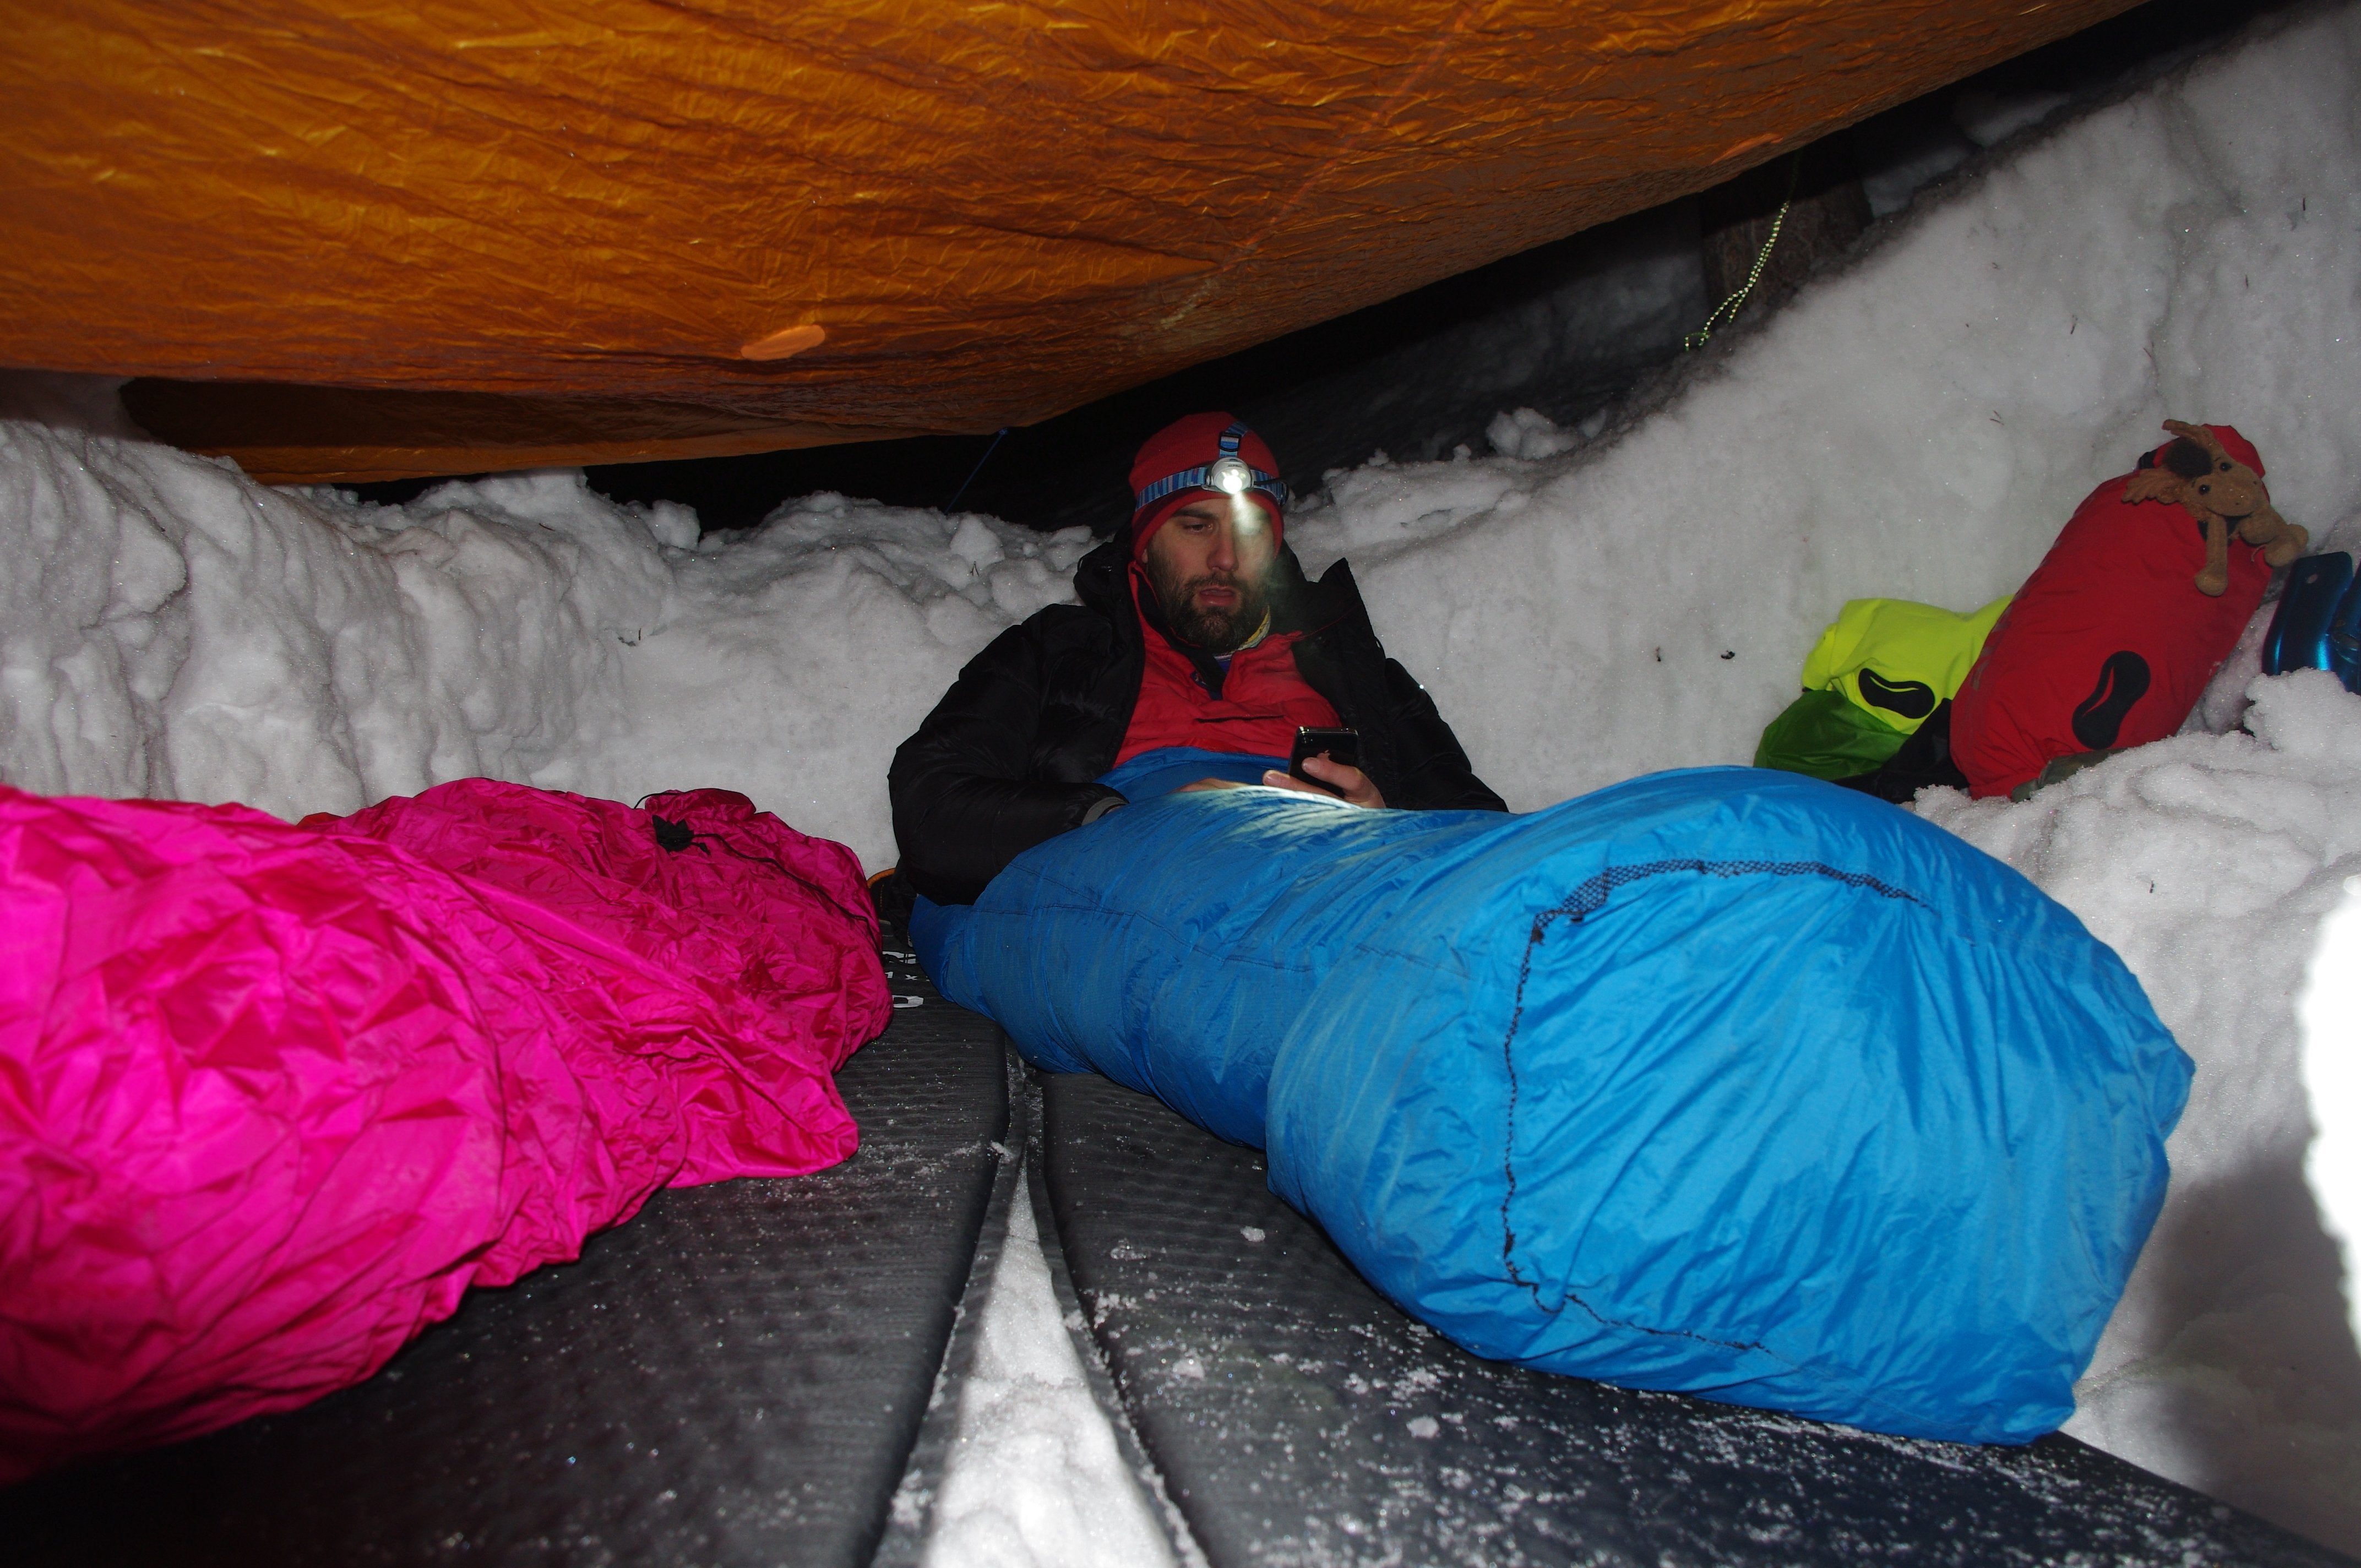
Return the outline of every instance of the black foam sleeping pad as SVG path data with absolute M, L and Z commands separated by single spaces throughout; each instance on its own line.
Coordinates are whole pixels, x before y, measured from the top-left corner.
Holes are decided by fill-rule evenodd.
M 541 1268 L 508 1288 L 478 1290 L 368 1382 L 284 1415 L 258 1418 L 197 1440 L 64 1472 L 0 1493 L 0 1561 L 13 1565 L 413 1563 L 867 1564 L 928 1403 L 1000 1164 L 1009 1110 L 1001 1035 L 990 1022 L 943 1003 L 906 953 L 887 954 L 897 1009 L 888 1031 L 849 1060 L 837 1080 L 862 1134 L 853 1159 L 816 1175 L 658 1191 L 633 1221 L 590 1239 L 579 1262 Z
M 1920 1564 L 2332 1564 L 2350 1560 L 2061 1435 L 2015 1449 L 1910 1441 L 1670 1394 L 1631 1391 L 1477 1359 L 1379 1298 L 1314 1224 L 1269 1193 L 1260 1153 L 1221 1142 L 1154 1101 L 1093 1075 L 1043 1080 L 1045 1181 L 1068 1268 L 1128 1416 L 1200 1546 L 1215 1568 L 1304 1563 L 1772 1565 L 1884 1563 Z

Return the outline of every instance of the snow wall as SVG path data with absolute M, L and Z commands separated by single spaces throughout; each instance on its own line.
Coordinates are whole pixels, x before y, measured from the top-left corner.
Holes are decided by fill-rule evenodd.
M 1391 651 L 1431 685 L 1484 775 L 1522 809 L 1659 767 L 1747 761 L 1817 631 L 1847 598 L 1892 594 L 1967 609 L 2016 586 L 2092 484 L 2125 468 L 2167 416 L 2235 422 L 2261 446 L 2279 509 L 2333 547 L 2361 542 L 2361 6 L 2303 10 L 2111 103 L 2015 137 L 1876 230 L 1858 256 L 1752 330 L 1729 335 L 1617 423 L 1585 432 L 1504 412 L 1488 457 L 1339 471 L 1290 524 L 1308 566 L 1350 553 Z M 892 749 L 994 632 L 1057 598 L 1087 539 L 822 495 L 788 503 L 760 529 L 702 538 L 681 509 L 614 507 L 566 472 L 446 485 L 401 508 L 365 507 L 333 490 L 280 490 L 137 437 L 104 383 L 18 375 L 0 400 L 0 777 L 39 791 L 243 801 L 293 817 L 480 773 L 630 800 L 656 788 L 724 784 L 884 866 L 893 856 L 882 780 Z M 2070 1431 L 2347 1550 L 2361 1550 L 2361 1382 L 2339 1246 L 2361 1247 L 2356 989 L 2345 980 L 2361 927 L 2361 703 L 2322 676 L 2253 683 L 2252 636 L 2187 733 L 2013 806 L 1933 792 L 1918 809 L 2034 876 L 2124 954 L 2200 1069 L 2165 1214 L 2086 1382 Z

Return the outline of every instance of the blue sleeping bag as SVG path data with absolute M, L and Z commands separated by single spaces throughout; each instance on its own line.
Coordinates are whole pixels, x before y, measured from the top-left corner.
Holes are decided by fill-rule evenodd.
M 942 993 L 999 1020 L 1031 1062 L 1055 1071 L 1095 1070 L 1160 1098 L 1222 1137 L 1267 1147 L 1273 1190 L 1316 1219 L 1373 1284 L 1471 1352 L 1631 1387 L 1676 1390 L 1912 1436 L 2021 1443 L 2058 1427 L 2165 1193 L 2165 1140 L 2184 1104 L 2191 1069 L 2118 958 L 2020 874 L 1903 810 L 1799 775 L 1710 768 L 1644 777 L 1532 814 L 1370 811 L 1259 786 L 1146 799 L 1021 855 L 968 910 L 924 909 L 913 934 Z

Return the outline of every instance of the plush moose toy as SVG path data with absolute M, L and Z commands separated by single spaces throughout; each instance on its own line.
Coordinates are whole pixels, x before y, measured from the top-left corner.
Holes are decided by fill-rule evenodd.
M 2107 480 L 2087 497 L 1990 635 L 1951 706 L 1951 756 L 1977 795 L 2024 795 L 2114 751 L 2176 733 L 2257 609 L 2274 567 L 2302 554 L 2308 536 L 2271 510 L 2258 453 L 2235 428 L 2167 421 L 2174 440 L 2142 455 L 2134 473 Z M 2231 549 L 2234 528 L 2247 548 Z
M 2162 427 L 2179 437 L 2158 453 L 2149 455 L 2124 488 L 2124 499 L 2130 502 L 2158 501 L 2179 504 L 2195 519 L 2207 548 L 2207 559 L 2193 581 L 2201 592 L 2218 598 L 2229 586 L 2227 539 L 2233 528 L 2246 543 L 2263 548 L 2263 561 L 2273 569 L 2287 565 L 2303 554 L 2309 537 L 2304 528 L 2286 522 L 2273 509 L 2258 471 L 2235 457 L 2210 428 L 2169 419 Z

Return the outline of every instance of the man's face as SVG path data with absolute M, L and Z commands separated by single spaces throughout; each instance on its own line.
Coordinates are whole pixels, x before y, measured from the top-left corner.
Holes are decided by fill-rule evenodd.
M 1268 606 L 1268 577 L 1277 554 L 1267 515 L 1258 500 L 1221 496 L 1196 499 L 1169 517 L 1149 541 L 1142 562 L 1169 626 L 1180 639 L 1218 655 L 1235 651 L 1260 628 Z

